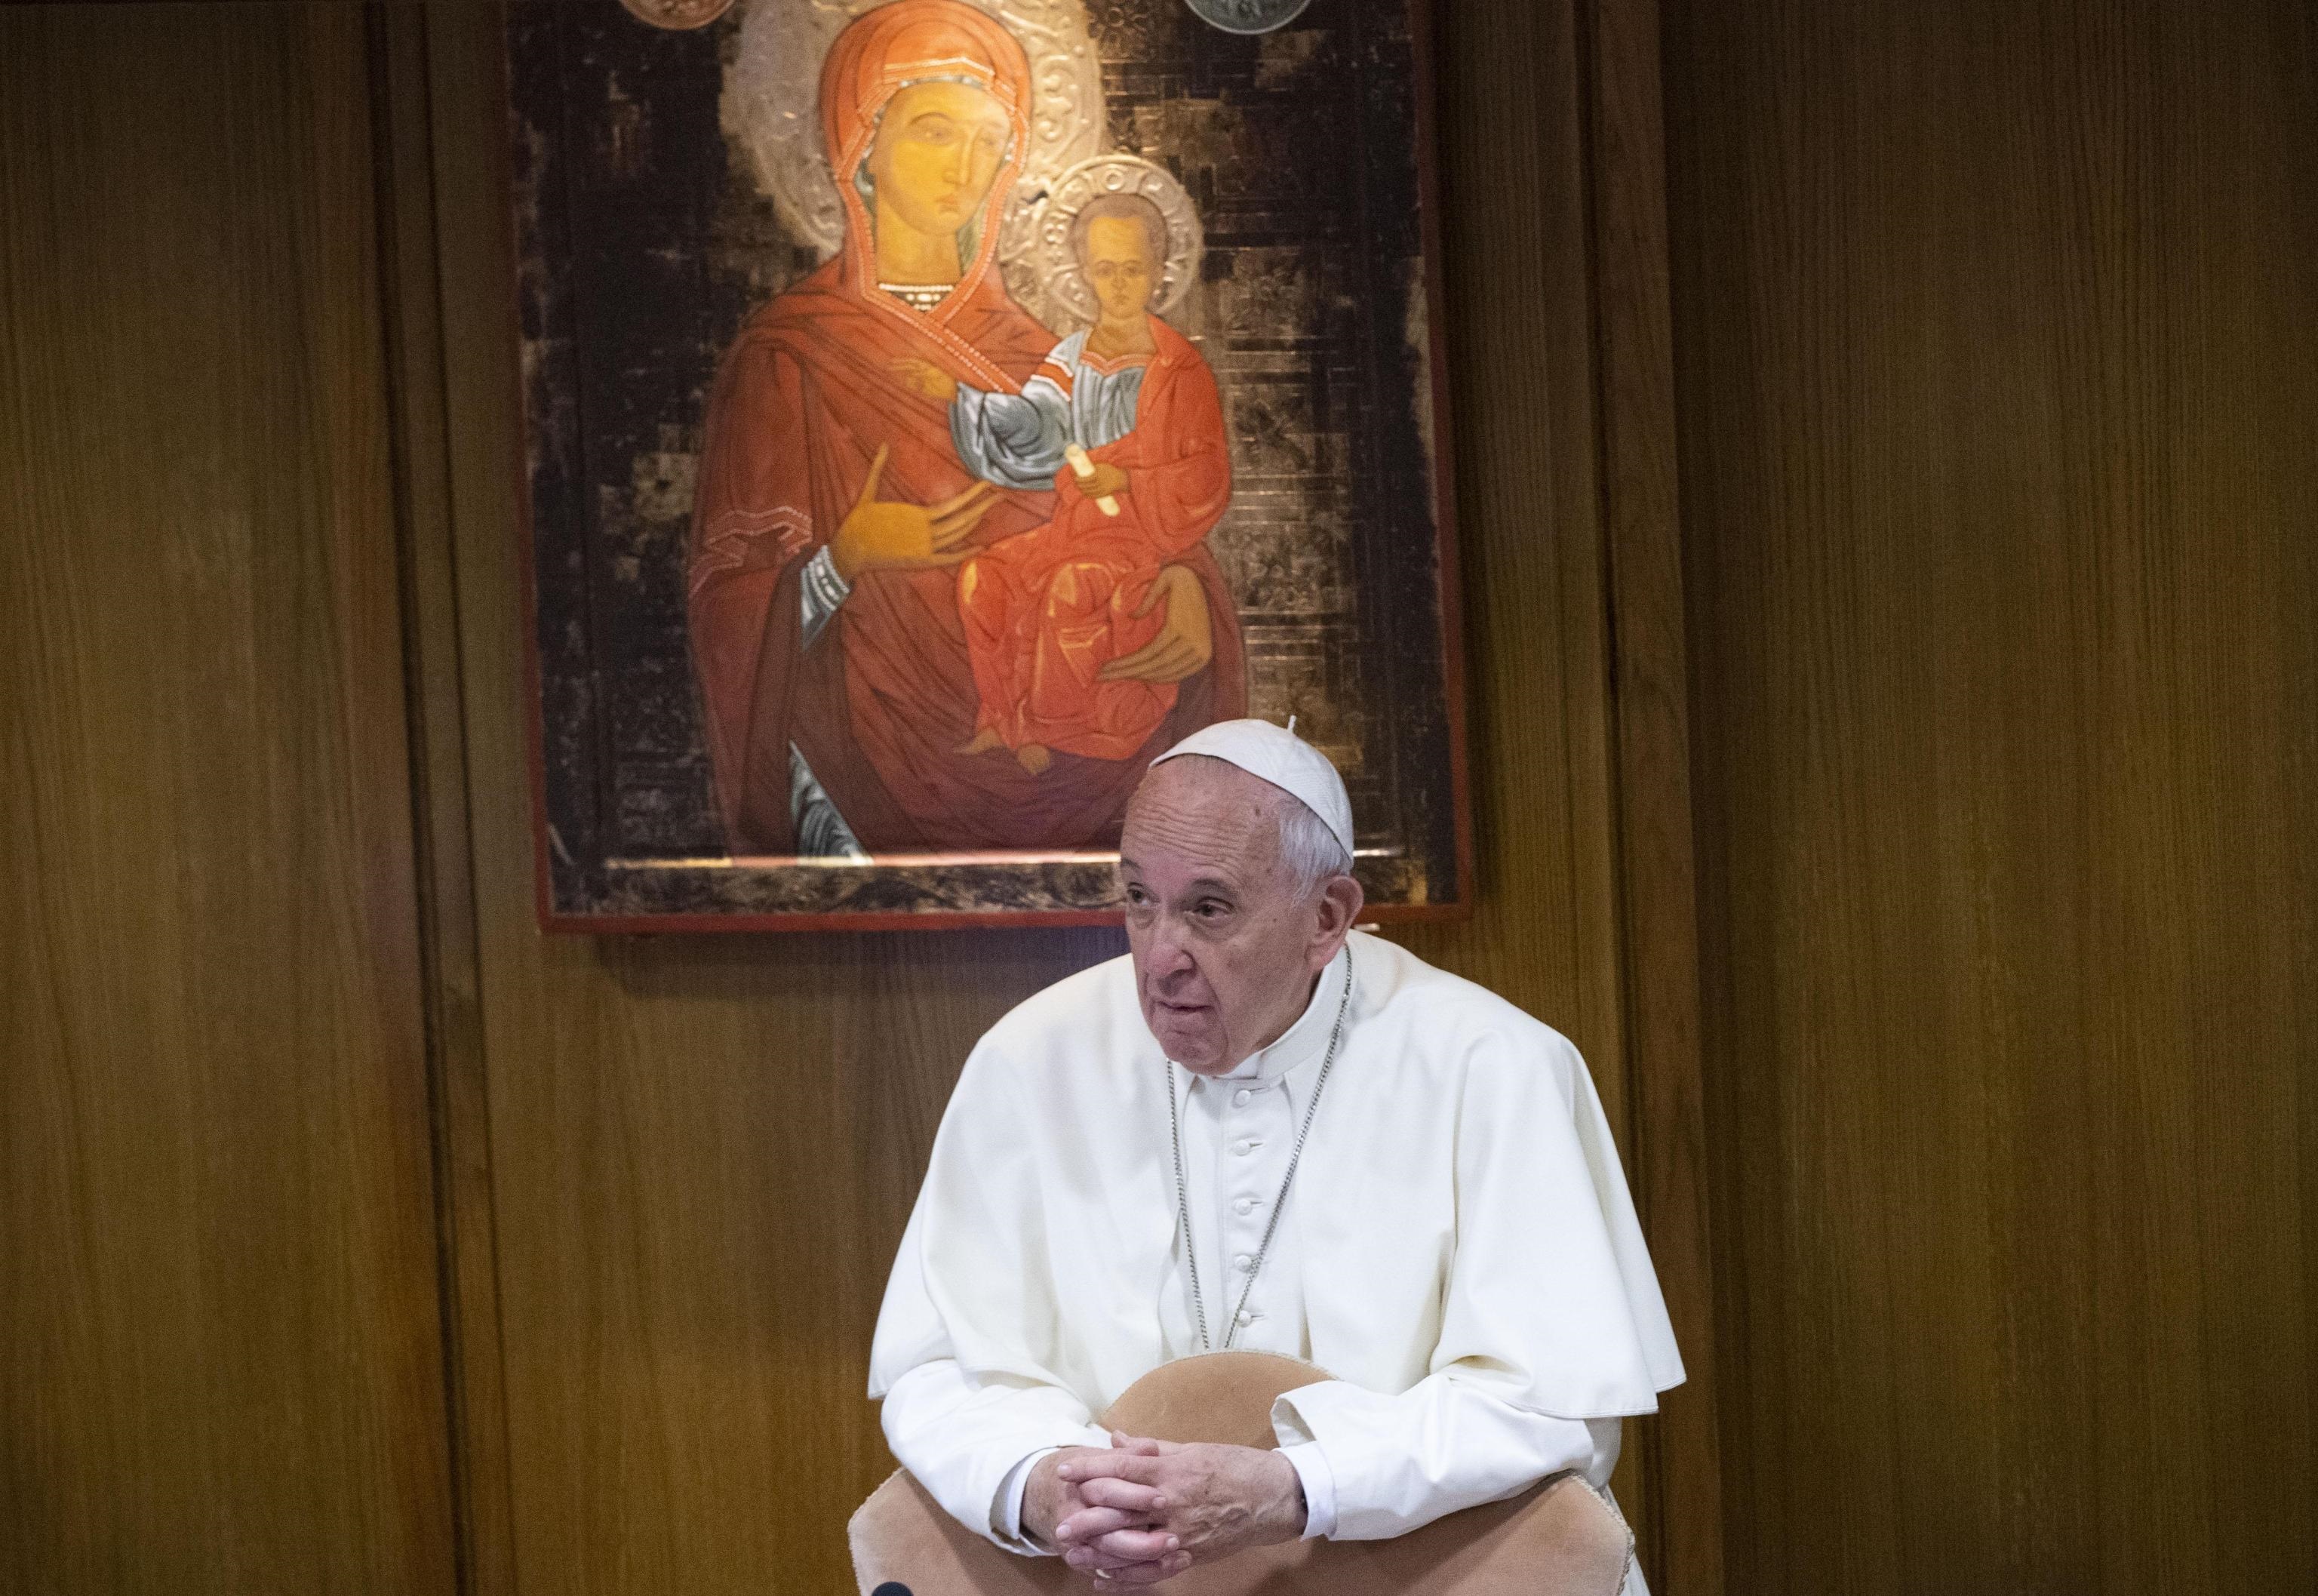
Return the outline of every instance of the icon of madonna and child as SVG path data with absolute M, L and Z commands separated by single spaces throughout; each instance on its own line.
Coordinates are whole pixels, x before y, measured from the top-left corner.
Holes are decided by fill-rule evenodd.
M 1245 713 L 1244 666 L 1236 614 L 1206 540 L 1232 498 L 1230 451 L 1216 379 L 1197 348 L 1155 311 L 1171 269 L 1170 223 L 1156 202 L 1131 188 L 1083 199 L 1056 233 L 1093 324 L 1059 338 L 1009 292 L 997 257 L 1037 112 L 1026 51 L 1002 22 L 962 0 L 892 0 L 844 25 L 821 65 L 819 125 L 844 220 L 837 255 L 756 311 L 724 354 L 708 402 L 692 531 L 689 622 L 718 800 L 734 855 L 804 857 L 1092 849 L 1114 847 L 1126 802 L 1152 756 L 1202 724 Z

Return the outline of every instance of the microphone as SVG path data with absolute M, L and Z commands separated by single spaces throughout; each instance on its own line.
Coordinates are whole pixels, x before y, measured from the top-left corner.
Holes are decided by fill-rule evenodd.
M 890 1581 L 882 1583 L 874 1588 L 870 1596 L 914 1596 L 909 1587 L 900 1582 Z

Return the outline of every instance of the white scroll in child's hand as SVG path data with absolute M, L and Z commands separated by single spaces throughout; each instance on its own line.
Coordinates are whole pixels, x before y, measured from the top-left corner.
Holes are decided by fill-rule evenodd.
M 1094 476 L 1094 463 L 1083 447 L 1074 442 L 1065 445 L 1065 457 L 1075 477 L 1083 484 Z M 1105 493 L 1094 501 L 1105 516 L 1116 517 L 1120 512 L 1115 497 Z

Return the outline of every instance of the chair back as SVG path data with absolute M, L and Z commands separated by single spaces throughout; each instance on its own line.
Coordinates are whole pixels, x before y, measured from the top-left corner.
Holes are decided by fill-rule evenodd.
M 1255 1549 L 1188 1571 L 1162 1587 L 1176 1596 L 1618 1596 L 1631 1554 L 1632 1537 L 1614 1507 L 1579 1475 L 1563 1473 L 1511 1499 L 1448 1515 L 1404 1537 L 1380 1541 L 1301 1541 Z M 1089 1582 L 1056 1557 L 1020 1557 L 957 1523 L 905 1471 L 896 1471 L 857 1512 L 849 1524 L 850 1547 L 862 1596 L 874 1596 L 881 1585 L 897 1583 L 917 1596 L 1083 1596 Z M 1170 1440 L 1272 1447 L 1271 1410 L 1278 1395 L 1330 1376 L 1315 1366 L 1276 1355 L 1235 1350 L 1181 1359 L 1146 1374 L 1119 1398 L 1101 1421 L 1108 1428 Z

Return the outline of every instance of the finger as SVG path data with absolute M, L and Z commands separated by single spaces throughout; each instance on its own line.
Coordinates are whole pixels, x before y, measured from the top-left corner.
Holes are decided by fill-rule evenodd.
M 1149 586 L 1140 604 L 1131 614 L 1136 619 L 1148 615 L 1166 596 L 1165 584 L 1155 579 Z
M 1197 662 L 1197 651 L 1190 645 L 1173 638 L 1157 639 L 1154 658 L 1146 665 L 1146 679 L 1171 680 L 1188 673 Z
M 861 490 L 856 501 L 855 508 L 858 508 L 873 501 L 890 453 L 890 445 L 881 444 L 875 453 Z
M 1177 1554 L 1163 1562 L 1131 1565 L 1103 1574 L 1093 1581 L 1094 1590 L 1102 1591 L 1126 1586 L 1145 1587 L 1157 1584 L 1186 1571 L 1191 1565 L 1188 1554 Z
M 1127 1529 L 1149 1530 L 1158 1528 L 1149 1515 L 1125 1511 L 1107 1507 L 1090 1507 L 1074 1512 L 1056 1527 L 1055 1537 L 1058 1545 L 1092 1544 L 1114 1532 Z
M 1143 679 L 1160 644 L 1155 642 L 1108 662 L 1098 669 L 1098 678 L 1107 680 L 1129 679 Z
M 1095 1451 L 1077 1456 L 1057 1468 L 1061 1479 L 1074 1483 L 1103 1478 L 1119 1479 L 1144 1485 L 1158 1485 L 1158 1473 L 1166 1465 L 1163 1458 L 1152 1455 L 1115 1450 L 1110 1452 Z
M 959 510 L 978 498 L 985 498 L 997 492 L 995 485 L 986 480 L 977 480 L 961 492 L 930 507 L 930 514 L 938 519 Z
M 1145 1565 L 1179 1554 L 1163 1549 L 1153 1556 L 1125 1556 L 1105 1549 L 1101 1544 L 1090 1544 L 1068 1546 L 1063 1552 L 1063 1561 L 1070 1566 L 1090 1574 L 1104 1574 Z
M 1193 663 L 1193 656 L 1185 646 L 1163 636 L 1137 651 L 1112 661 L 1098 670 L 1099 679 L 1127 679 L 1145 681 L 1164 681 L 1176 678 Z
M 955 542 L 971 532 L 994 506 L 994 501 L 987 501 L 948 516 L 930 521 L 930 533 L 935 546 L 939 547 Z
M 1078 1495 L 1091 1506 L 1143 1514 L 1155 1513 L 1163 1511 L 1168 1500 L 1163 1488 L 1106 1476 L 1083 1481 L 1078 1486 Z
M 1110 1531 L 1088 1543 L 1086 1549 L 1093 1553 L 1099 1561 L 1107 1558 L 1124 1565 L 1156 1561 L 1181 1549 L 1180 1537 L 1163 1530 L 1128 1529 L 1119 1529 Z
M 930 522 L 939 525 L 965 518 L 977 519 L 1000 502 L 994 496 L 995 490 L 984 483 L 983 494 L 977 496 L 972 491 L 928 507 L 927 513 Z

